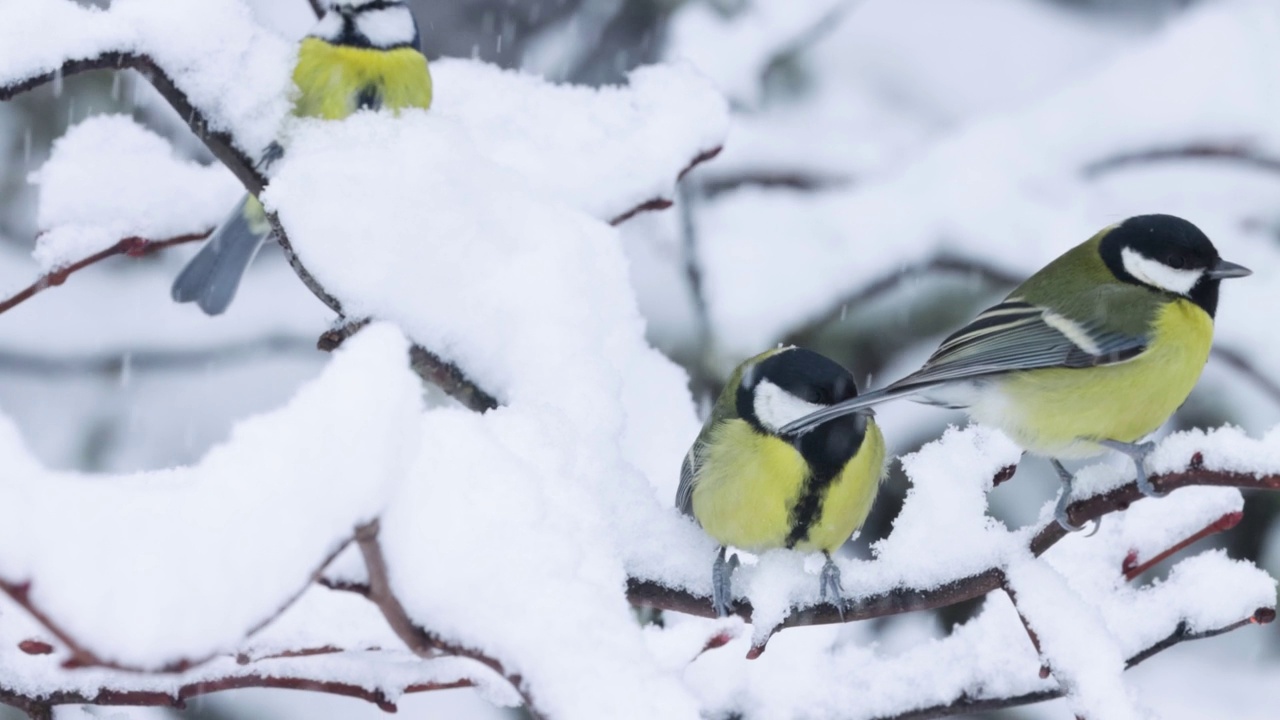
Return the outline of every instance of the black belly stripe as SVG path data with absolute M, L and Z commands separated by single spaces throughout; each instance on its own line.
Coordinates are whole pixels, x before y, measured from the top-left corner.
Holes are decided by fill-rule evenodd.
M 786 540 L 786 546 L 789 550 L 807 539 L 812 527 L 819 521 L 828 492 L 836 476 L 817 477 L 810 472 L 802 486 L 798 498 L 789 515 L 790 528 Z
M 382 104 L 382 98 L 380 88 L 375 84 L 370 84 L 361 88 L 356 99 L 356 109 L 362 109 L 377 110 L 381 108 Z

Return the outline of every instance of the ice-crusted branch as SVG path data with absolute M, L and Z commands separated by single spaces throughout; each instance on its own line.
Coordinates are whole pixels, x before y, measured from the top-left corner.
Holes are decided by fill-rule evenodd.
M 790 627 L 855 621 L 941 607 L 978 598 L 1002 587 L 1005 581 L 1004 567 L 996 566 L 935 587 L 901 587 L 870 596 L 846 598 L 848 602 L 842 617 L 836 606 L 827 603 L 803 607 L 794 607 L 775 631 Z M 1280 475 L 1253 476 L 1237 473 L 1208 470 L 1200 466 L 1197 456 L 1185 470 L 1156 476 L 1151 479 L 1157 488 L 1166 491 L 1197 485 L 1280 491 Z M 641 578 L 631 578 L 628 583 L 628 597 L 633 604 L 707 617 L 715 616 L 709 597 Z M 1109 492 L 1074 502 L 1067 509 L 1072 522 L 1082 524 L 1125 509 L 1144 497 L 1134 481 Z M 1056 522 L 1050 521 L 1033 535 L 1028 547 L 1036 556 L 1041 555 L 1068 534 Z M 750 622 L 753 610 L 748 602 L 737 602 L 734 612 Z
M 120 255 L 138 257 L 176 245 L 194 242 L 206 238 L 209 232 L 183 235 L 163 240 L 153 240 L 137 237 L 126 237 L 107 248 L 66 266 L 47 272 L 27 287 L 0 301 L 0 313 L 4 313 L 48 288 L 61 285 L 70 275 L 110 257 Z

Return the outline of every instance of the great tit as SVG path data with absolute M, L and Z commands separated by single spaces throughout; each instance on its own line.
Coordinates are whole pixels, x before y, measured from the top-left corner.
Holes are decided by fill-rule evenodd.
M 1192 223 L 1170 215 L 1136 216 L 1108 227 L 1050 263 L 1011 292 L 1008 297 L 947 338 L 919 370 L 886 387 L 821 410 L 783 426 L 783 433 L 804 433 L 840 417 L 896 397 L 909 396 L 921 402 L 965 410 L 977 422 L 999 428 L 1028 451 L 1048 457 L 1064 485 L 1054 516 L 1066 529 L 1079 530 L 1067 518 L 1072 478 L 1059 459 L 1090 457 L 1110 448 L 1125 454 L 1135 462 L 1139 486 L 1145 495 L 1158 496 L 1144 464 L 1153 444 L 1137 442 L 1160 427 L 1187 398 L 1209 356 L 1221 280 L 1247 276 L 1251 270 L 1223 259 L 1207 236 Z
M 361 109 L 429 108 L 432 98 L 432 82 L 414 16 L 403 0 L 327 0 L 325 13 L 300 45 L 292 78 L 296 89 L 292 111 L 295 116 L 339 120 Z M 247 194 L 176 278 L 170 293 L 176 302 L 196 302 L 209 316 L 223 313 L 233 299 L 242 276 L 270 231 L 264 210 L 257 199 Z M 283 151 L 274 142 L 264 155 L 262 165 L 267 165 Z
M 830 557 L 866 519 L 884 473 L 885 446 L 881 433 L 868 410 L 846 414 L 803 435 L 783 432 L 781 427 L 810 413 L 857 397 L 856 382 L 845 368 L 823 356 L 803 348 L 787 347 L 764 352 L 745 361 L 734 371 L 683 463 L 675 506 L 692 517 L 721 545 L 713 566 L 713 604 L 718 616 L 728 615 L 731 605 L 731 575 L 738 559 L 725 563 L 725 545 L 756 553 L 778 547 L 821 552 L 827 557 L 820 578 L 821 596 L 843 609 L 839 570 Z

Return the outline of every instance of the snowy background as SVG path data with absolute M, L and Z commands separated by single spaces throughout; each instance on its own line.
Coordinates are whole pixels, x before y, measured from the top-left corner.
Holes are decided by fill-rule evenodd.
M 785 629 L 757 661 L 742 658 L 771 623 L 816 597 L 816 576 L 792 555 L 766 556 L 741 579 L 757 618 L 753 628 L 673 614 L 642 630 L 620 595 L 627 575 L 705 590 L 711 542 L 668 511 L 682 453 L 698 429 L 697 413 L 738 361 L 778 342 L 804 343 L 845 363 L 865 387 L 909 372 L 952 329 L 1064 249 L 1127 215 L 1161 211 L 1188 217 L 1255 276 L 1224 288 L 1214 358 L 1169 431 L 1237 425 L 1243 432 L 1176 436 L 1162 448 L 1162 469 L 1179 470 L 1197 450 L 1211 469 L 1280 472 L 1280 350 L 1269 312 L 1280 303 L 1280 12 L 1270 0 L 1151 1 L 981 0 L 475 0 L 415 3 L 437 88 L 431 112 L 288 126 L 289 148 L 265 195 L 310 271 L 355 316 L 381 319 L 332 356 L 314 349 L 334 314 L 307 291 L 275 247 L 260 254 L 229 313 L 213 320 L 168 300 L 168 284 L 196 245 L 98 263 L 0 316 L 0 582 L 31 581 L 33 599 L 91 659 L 136 670 L 213 657 L 180 681 L 57 669 L 74 649 L 0 595 L 0 688 L 161 688 L 239 673 L 320 673 L 392 695 L 415 684 L 474 678 L 479 687 L 396 697 L 405 717 L 512 717 L 521 699 L 500 676 L 454 657 L 418 663 L 363 598 L 313 585 L 264 632 L 243 636 L 296 596 L 354 526 L 378 517 L 393 586 L 411 615 L 447 641 L 487 651 L 523 678 L 548 717 L 684 717 L 875 717 L 971 691 L 1013 695 L 1050 688 L 1008 596 L 841 626 Z M 903 584 L 927 587 L 999 564 L 1072 697 L 991 717 L 1273 718 L 1280 693 L 1280 636 L 1274 623 L 1180 645 L 1119 676 L 1123 662 L 1183 624 L 1193 632 L 1224 627 L 1276 602 L 1273 582 L 1238 558 L 1280 574 L 1280 507 L 1274 494 L 1194 487 L 1106 518 L 1098 537 L 1065 539 L 1039 562 L 1020 553 L 1058 489 L 1046 463 L 1032 459 L 986 497 L 993 475 L 1018 457 L 1003 438 L 970 429 L 895 465 L 867 528 L 846 548 L 845 589 L 867 595 Z M 159 240 L 209 229 L 243 190 L 145 80 L 126 71 L 63 78 L 0 105 L 0 300 L 40 276 L 130 236 Z M 67 0 L 13 0 L 0 6 L 0 85 L 41 74 L 65 59 L 120 47 L 147 51 L 253 156 L 279 131 L 291 46 L 315 18 L 305 0 L 118 0 L 108 15 L 89 15 Z M 374 704 L 329 695 L 256 689 L 201 696 L 185 710 L 95 709 L 141 717 L 381 717 Z M 409 338 L 456 364 L 507 407 L 479 417 L 418 386 L 401 361 Z M 880 413 L 894 455 L 914 453 L 963 418 L 904 403 Z M 1221 517 L 1240 512 L 1239 524 L 1152 566 L 1132 588 L 1119 574 L 1131 549 L 1141 563 Z M 1108 461 L 1085 472 L 1089 488 L 1117 485 L 1128 464 Z M 277 654 L 321 644 L 343 649 L 322 666 Z M 329 573 L 364 580 L 360 558 L 348 549 Z M 32 637 L 58 649 L 47 659 L 16 650 Z M 609 225 L 653 199 L 675 204 Z M 721 153 L 675 182 L 694 158 L 723 145 Z M 732 641 L 699 654 L 721 632 Z

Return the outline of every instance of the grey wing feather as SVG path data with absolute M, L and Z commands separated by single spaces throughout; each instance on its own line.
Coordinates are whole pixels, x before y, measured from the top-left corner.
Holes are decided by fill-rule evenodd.
M 989 309 L 945 341 L 919 371 L 889 386 L 888 390 L 915 388 L 1002 372 L 1054 367 L 1080 368 L 1111 364 L 1132 359 L 1146 349 L 1147 337 L 1102 330 L 1075 321 L 1041 307 L 1013 299 Z
M 702 446 L 701 435 L 686 455 L 682 463 L 680 483 L 676 495 L 676 506 L 683 514 L 693 517 L 692 499 L 694 486 L 694 479 L 701 464 L 700 450 Z
M 246 195 L 227 219 L 214 232 L 198 253 L 188 263 L 176 278 L 171 289 L 171 296 L 177 302 L 196 302 L 206 314 L 217 315 L 223 313 L 234 298 L 242 277 L 268 233 L 255 231 L 252 223 L 245 215 Z

